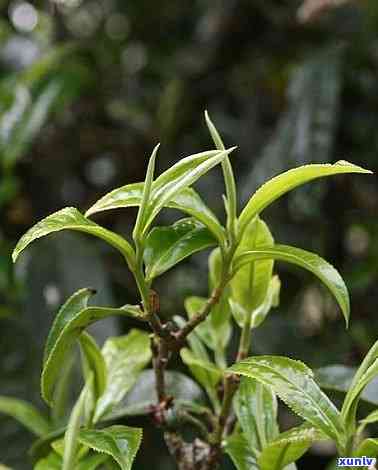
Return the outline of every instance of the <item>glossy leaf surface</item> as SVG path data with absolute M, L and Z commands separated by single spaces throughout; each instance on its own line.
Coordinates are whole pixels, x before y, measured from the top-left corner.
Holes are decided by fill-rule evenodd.
M 179 162 L 157 178 L 153 186 L 150 209 L 146 216 L 145 231 L 149 227 L 153 220 L 163 207 L 179 193 L 184 189 L 191 186 L 202 176 L 222 161 L 228 155 L 235 149 L 233 148 L 223 151 L 214 151 L 204 152 L 184 159 Z
M 81 430 L 79 434 L 79 441 L 97 452 L 109 455 L 119 465 L 122 470 L 130 470 L 141 442 L 142 434 L 142 429 L 115 425 L 101 430 L 89 429 Z
M 102 352 L 105 359 L 107 371 L 107 386 L 97 404 L 94 420 L 96 422 L 103 416 L 110 412 L 114 406 L 118 404 L 135 383 L 141 371 L 148 363 L 151 359 L 151 354 L 149 334 L 141 330 L 133 329 L 127 335 L 118 337 L 110 338 L 105 342 Z
M 131 246 L 125 239 L 111 231 L 104 228 L 87 219 L 76 209 L 72 207 L 67 207 L 46 217 L 31 228 L 21 237 L 14 250 L 12 256 L 14 263 L 22 251 L 31 243 L 37 239 L 58 231 L 65 230 L 72 230 L 84 232 L 95 236 L 102 239 L 122 253 L 130 266 L 133 266 L 135 257 L 134 252 Z
M 93 292 L 88 289 L 83 289 L 72 296 L 63 307 L 56 318 L 48 338 L 45 350 L 45 357 L 41 379 L 41 384 L 42 396 L 48 404 L 52 404 L 53 400 L 53 392 L 55 383 L 60 371 L 60 367 L 84 329 L 94 322 L 110 316 L 134 316 L 134 312 L 133 308 L 129 309 L 128 306 L 117 308 L 91 307 L 82 308 L 79 298 L 85 304 L 90 296 Z
M 157 227 L 153 228 L 146 240 L 144 255 L 144 259 L 146 266 L 146 276 L 147 280 L 151 280 L 168 270 L 190 255 L 216 244 L 216 240 L 208 229 L 198 222 L 193 219 L 183 219 L 168 227 Z
M 286 193 L 312 180 L 327 176 L 346 173 L 371 173 L 370 171 L 345 161 L 340 161 L 333 164 L 317 164 L 307 165 L 292 169 L 273 178 L 260 187 L 251 198 L 241 213 L 239 220 L 239 227 L 241 234 L 245 230 L 249 222 L 264 209 L 274 201 Z
M 187 214 L 195 218 L 204 224 L 214 235 L 220 241 L 224 240 L 224 231 L 218 220 L 211 210 L 207 207 L 198 194 L 193 188 L 185 188 L 167 202 L 165 207 L 178 210 Z M 88 210 L 85 215 L 88 216 L 100 212 L 119 208 L 134 207 L 140 205 L 143 191 L 144 183 L 134 183 L 116 189 L 105 195 L 90 208 Z
M 334 267 L 316 254 L 294 247 L 283 245 L 274 245 L 273 247 L 256 249 L 245 253 L 239 256 L 235 261 L 235 273 L 245 265 L 247 265 L 254 261 L 269 259 L 274 259 L 291 263 L 301 267 L 311 272 L 320 279 L 323 283 L 331 292 L 338 303 L 344 316 L 347 326 L 349 321 L 350 309 L 350 303 L 348 291 L 344 282 L 340 275 Z
M 311 424 L 333 439 L 344 444 L 345 440 L 344 432 L 340 414 L 338 410 L 318 386 L 314 381 L 312 371 L 302 363 L 288 358 L 277 356 L 257 356 L 242 361 L 236 364 L 229 369 L 232 372 L 250 377 L 269 387 L 296 413 Z
M 265 300 L 272 275 L 274 261 L 271 259 L 258 260 L 245 265 L 237 271 L 231 282 L 232 300 L 240 305 L 248 314 L 261 305 Z M 248 251 L 263 247 L 273 247 L 274 241 L 270 231 L 266 223 L 259 218 L 257 218 L 249 224 L 244 233 L 241 242 L 236 251 L 235 256 L 236 258 Z

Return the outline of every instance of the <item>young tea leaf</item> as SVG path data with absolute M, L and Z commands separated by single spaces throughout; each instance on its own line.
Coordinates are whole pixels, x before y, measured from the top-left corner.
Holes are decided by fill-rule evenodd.
M 131 428 L 131 427 L 115 425 L 110 427 L 99 430 L 91 429 L 84 429 L 80 431 L 78 439 L 83 445 L 87 446 L 97 452 L 107 454 L 119 465 L 122 470 L 131 470 L 132 465 L 141 442 L 142 434 L 142 430 L 138 428 Z
M 256 456 L 246 439 L 244 435 L 235 433 L 228 437 L 225 442 L 225 452 L 229 455 L 237 470 L 260 470 L 257 464 Z
M 107 414 L 120 402 L 135 383 L 144 367 L 148 364 L 151 359 L 151 354 L 149 334 L 141 330 L 133 329 L 127 335 L 118 337 L 110 338 L 106 341 L 102 350 L 102 354 L 105 359 L 108 375 L 108 381 L 107 386 L 97 404 L 94 418 L 94 422 L 98 421 Z
M 216 244 L 216 240 L 206 227 L 193 219 L 183 219 L 168 227 L 156 227 L 151 231 L 146 240 L 144 254 L 144 259 L 146 266 L 146 279 L 149 281 L 165 272 L 189 256 L 197 252 Z
M 270 389 L 253 379 L 242 377 L 239 389 L 234 400 L 234 406 L 238 421 L 248 442 L 250 448 L 260 451 L 271 441 L 277 437 L 279 433 L 277 419 L 277 400 L 275 395 Z
M 225 237 L 224 230 L 216 217 L 213 213 L 202 200 L 196 191 L 192 188 L 185 188 L 170 200 L 166 203 L 165 207 L 178 210 L 187 214 L 193 217 L 205 225 L 214 235 L 220 243 L 224 243 Z M 139 206 L 142 198 L 144 183 L 134 183 L 115 189 L 103 197 L 98 201 L 86 212 L 85 216 L 108 210 L 122 208 Z
M 350 304 L 348 291 L 344 282 L 340 275 L 333 266 L 317 255 L 313 253 L 294 247 L 282 245 L 274 245 L 273 247 L 263 248 L 257 248 L 251 251 L 244 253 L 234 260 L 234 271 L 236 272 L 244 266 L 249 264 L 254 261 L 270 259 L 274 259 L 291 263 L 299 266 L 311 272 L 323 282 L 333 295 L 341 308 L 343 314 L 347 325 L 348 325 L 350 310 Z
M 12 255 L 13 262 L 15 262 L 22 251 L 31 243 L 35 240 L 51 233 L 63 230 L 74 230 L 88 233 L 102 239 L 122 253 L 131 269 L 135 263 L 135 256 L 133 248 L 125 239 L 111 231 L 104 228 L 87 219 L 76 209 L 72 207 L 67 207 L 50 215 L 36 224 L 23 235 L 17 244 Z
M 68 423 L 64 439 L 64 449 L 62 470 L 73 470 L 77 456 L 78 440 L 78 436 L 84 413 L 87 397 L 93 381 L 93 375 L 92 373 L 82 391 L 77 402 L 72 410 Z
M 293 411 L 332 439 L 344 446 L 345 442 L 344 429 L 339 411 L 317 385 L 313 379 L 313 374 L 311 370 L 302 363 L 288 358 L 277 356 L 257 356 L 241 361 L 230 368 L 229 371 L 252 378 L 271 388 Z
M 314 428 L 307 425 L 302 425 L 285 432 L 281 434 L 264 448 L 258 460 L 260 470 L 281 470 L 301 457 L 315 441 L 324 439 L 324 435 L 320 433 Z
M 134 241 L 140 236 L 143 229 L 144 218 L 149 202 L 153 180 L 155 167 L 155 163 L 157 152 L 161 144 L 158 144 L 154 149 L 150 158 L 148 166 L 146 175 L 146 179 L 143 188 L 143 192 L 141 201 L 133 233 Z
M 83 359 L 84 374 L 86 381 L 92 373 L 93 375 L 94 395 L 96 400 L 102 395 L 106 387 L 107 381 L 107 371 L 104 358 L 96 342 L 88 333 L 84 332 L 79 337 L 80 348 L 81 348 Z
M 0 413 L 10 416 L 19 422 L 30 431 L 37 436 L 42 436 L 49 433 L 51 429 L 51 425 L 46 417 L 45 417 L 31 404 L 22 400 L 3 396 L 0 396 Z
M 182 160 L 157 178 L 153 185 L 151 196 L 151 202 L 150 209 L 147 211 L 144 231 L 147 231 L 151 224 L 162 208 L 166 206 L 172 199 L 184 189 L 192 185 L 202 176 L 218 164 L 235 149 L 233 148 L 224 151 L 206 152 L 192 156 Z
M 53 405 L 53 393 L 56 380 L 60 372 L 60 366 L 70 352 L 75 343 L 85 328 L 97 321 L 110 316 L 136 316 L 134 311 L 127 306 L 119 308 L 89 307 L 80 309 L 73 311 L 69 308 L 60 312 L 59 318 L 53 325 L 46 349 L 41 381 L 42 396 L 48 404 Z
M 312 180 L 327 176 L 345 173 L 372 173 L 370 171 L 345 161 L 340 161 L 333 164 L 315 164 L 307 165 L 292 169 L 277 176 L 267 182 L 258 189 L 251 198 L 241 213 L 239 219 L 239 232 L 241 236 L 251 220 L 274 201 L 286 193 Z

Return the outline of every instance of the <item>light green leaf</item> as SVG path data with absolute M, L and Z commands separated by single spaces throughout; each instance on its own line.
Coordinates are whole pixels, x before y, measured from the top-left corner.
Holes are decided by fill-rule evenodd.
M 239 303 L 235 302 L 230 297 L 229 301 L 232 313 L 235 320 L 239 327 L 243 328 L 245 320 L 247 315 L 251 315 L 251 329 L 258 328 L 265 319 L 272 308 L 278 306 L 281 284 L 279 277 L 276 275 L 271 278 L 265 300 L 254 310 L 250 313 L 241 307 Z
M 315 370 L 315 379 L 319 386 L 324 389 L 333 390 L 339 392 L 346 393 L 350 390 L 353 379 L 356 373 L 357 368 L 341 365 L 331 365 Z M 378 386 L 378 378 L 372 380 L 364 390 L 360 397 L 360 399 L 370 404 L 378 405 L 378 399 L 376 391 Z
M 301 267 L 311 272 L 321 280 L 334 296 L 340 307 L 344 316 L 347 325 L 348 325 L 350 310 L 350 304 L 348 291 L 344 282 L 340 275 L 333 266 L 317 255 L 313 253 L 294 247 L 283 245 L 274 245 L 273 247 L 256 249 L 245 253 L 236 258 L 234 264 L 234 271 L 236 272 L 245 265 L 257 260 L 274 259 L 291 263 Z
M 364 419 L 360 420 L 360 423 L 367 424 L 371 424 L 377 422 L 378 422 L 378 410 L 375 410 L 366 417 Z
M 48 456 L 38 461 L 36 465 L 34 466 L 34 470 L 62 470 L 62 460 L 60 456 L 56 453 L 55 452 L 51 452 Z
M 117 315 L 128 316 L 135 316 L 133 308 L 126 306 L 119 308 L 89 307 L 83 309 L 79 299 L 85 304 L 92 292 L 88 289 L 84 289 L 73 295 L 66 303 L 60 311 L 53 325 L 46 344 L 45 353 L 45 359 L 41 379 L 41 386 L 42 396 L 48 404 L 53 405 L 53 394 L 55 382 L 60 373 L 61 364 L 65 361 L 76 341 L 86 327 L 95 322 L 104 318 Z
M 104 392 L 98 401 L 94 418 L 95 423 L 108 413 L 112 411 L 113 407 L 121 401 L 137 380 L 143 368 L 148 364 L 151 359 L 150 339 L 148 333 L 137 329 L 133 329 L 127 335 L 118 337 L 110 338 L 105 342 L 102 352 L 106 363 L 108 378 L 107 386 Z
M 362 441 L 354 453 L 354 457 L 369 457 L 378 458 L 378 439 L 370 438 L 369 438 Z
M 87 397 L 94 380 L 93 374 L 91 374 L 78 399 L 72 410 L 68 423 L 66 432 L 64 438 L 64 449 L 62 470 L 71 470 L 73 469 L 77 458 L 78 436 L 84 413 Z
M 232 168 L 231 163 L 227 156 L 222 162 L 222 169 L 226 188 L 227 200 L 227 204 L 229 215 L 228 227 L 230 231 L 233 231 L 235 228 L 237 209 L 237 201 L 236 186 Z M 225 150 L 225 147 L 221 138 L 215 126 L 211 120 L 207 111 L 205 111 L 205 120 L 211 136 L 217 149 L 220 150 Z
M 340 161 L 333 164 L 317 164 L 307 165 L 292 169 L 273 178 L 260 187 L 251 198 L 241 213 L 239 220 L 239 233 L 242 235 L 250 221 L 263 210 L 274 201 L 286 193 L 312 180 L 322 177 L 345 173 L 371 173 L 370 171 L 345 161 Z
M 0 396 L 0 412 L 9 416 L 15 419 L 34 434 L 38 436 L 42 436 L 46 434 L 51 430 L 51 426 L 48 420 L 31 404 L 22 400 L 3 396 Z
M 84 429 L 80 431 L 79 437 L 79 441 L 83 444 L 100 453 L 104 453 L 112 457 L 118 464 L 122 470 L 131 470 L 132 465 L 141 442 L 142 434 L 142 430 L 137 428 L 133 428 L 125 426 L 112 426 L 101 430 Z
M 146 266 L 146 279 L 149 281 L 165 272 L 187 257 L 217 243 L 210 231 L 200 223 L 193 219 L 186 218 L 180 220 L 168 227 L 154 227 L 146 239 L 145 245 L 144 258 Z
M 219 163 L 235 149 L 233 148 L 223 151 L 213 151 L 203 152 L 183 159 L 157 178 L 153 185 L 153 189 L 151 195 L 151 202 L 149 210 L 146 215 L 145 231 L 147 231 L 152 222 L 162 208 L 166 206 L 170 200 L 171 200 L 184 189 L 191 186 L 202 176 Z
M 321 390 L 313 379 L 313 374 L 311 370 L 302 363 L 288 358 L 277 356 L 257 356 L 241 361 L 230 368 L 229 371 L 249 377 L 259 381 L 264 385 L 271 388 L 292 410 L 304 419 L 330 437 L 338 442 L 343 446 L 345 443 L 345 436 L 340 413 L 330 400 Z
M 133 236 L 134 240 L 138 239 L 142 231 L 143 231 L 144 219 L 149 202 L 153 180 L 155 168 L 155 163 L 157 152 L 161 144 L 158 144 L 154 149 L 150 158 L 147 170 L 145 183 L 144 184 L 142 197 L 138 213 L 137 218 L 133 232 Z
M 240 425 L 248 442 L 250 448 L 260 451 L 271 441 L 278 436 L 279 431 L 277 421 L 277 400 L 275 394 L 267 387 L 255 380 L 246 377 L 242 377 L 239 389 L 234 400 L 234 408 Z
M 307 425 L 302 425 L 280 434 L 276 439 L 268 444 L 263 450 L 258 460 L 260 470 L 282 470 L 288 465 L 296 461 L 306 452 L 313 442 L 323 439 L 325 437 L 314 428 Z
M 223 376 L 222 370 L 216 367 L 213 363 L 198 359 L 189 349 L 183 348 L 180 352 L 181 359 L 189 368 L 195 378 L 205 389 L 215 409 L 219 407 L 219 402 L 216 391 L 216 387 Z
M 107 384 L 107 371 L 104 358 L 94 338 L 84 331 L 79 337 L 79 340 L 83 358 L 85 374 L 85 378 L 88 379 L 91 373 L 93 375 L 93 381 L 96 401 L 104 392 Z
M 231 317 L 231 310 L 229 304 L 230 288 L 228 284 L 224 289 L 222 294 L 217 304 L 212 309 L 210 314 L 204 323 L 207 323 L 213 339 L 213 345 L 212 349 L 214 350 L 216 362 L 220 368 L 226 368 L 225 350 L 228 344 L 232 334 Z M 221 281 L 223 262 L 220 248 L 216 248 L 211 253 L 208 260 L 209 274 L 209 292 L 212 292 L 214 288 L 218 287 Z
M 373 378 L 377 375 L 378 365 L 378 341 L 376 341 L 370 349 L 357 371 L 354 377 L 344 401 L 341 413 L 347 428 L 350 435 L 354 433 L 356 423 L 355 422 L 356 414 L 359 400 L 364 389 Z
M 167 203 L 165 207 L 179 210 L 195 218 L 204 224 L 214 235 L 220 242 L 225 240 L 224 230 L 216 217 L 203 201 L 193 188 L 185 188 Z M 86 212 L 85 216 L 108 210 L 130 207 L 134 207 L 140 205 L 143 192 L 144 183 L 134 183 L 115 189 L 104 196 L 98 201 Z
M 91 455 L 84 457 L 80 462 L 79 461 L 75 470 L 93 470 L 97 469 L 100 465 L 104 463 L 108 460 L 108 456 L 105 454 L 93 454 L 95 455 Z
M 274 262 L 271 258 L 258 261 L 253 261 L 239 269 L 231 281 L 231 297 L 232 301 L 238 303 L 248 314 L 260 306 L 265 301 L 272 276 Z M 259 218 L 256 218 L 249 224 L 244 233 L 241 241 L 235 253 L 236 259 L 244 253 L 262 247 L 270 247 L 274 245 L 274 240 L 266 223 Z
M 351 436 L 354 434 L 356 426 L 356 418 L 358 405 L 360 397 L 362 393 L 365 388 L 374 378 L 378 376 L 378 359 L 376 359 L 370 367 L 366 371 L 361 377 L 359 381 L 354 385 L 351 388 L 345 398 L 342 410 L 342 415 L 345 421 L 346 427 L 348 431 Z
M 67 229 L 79 231 L 91 234 L 102 239 L 120 251 L 125 258 L 131 269 L 135 262 L 135 256 L 133 248 L 125 239 L 111 231 L 104 228 L 87 219 L 76 209 L 72 207 L 67 207 L 46 217 L 31 228 L 21 237 L 14 250 L 12 256 L 13 262 L 15 262 L 22 251 L 31 243 L 35 240 L 51 233 Z
M 243 435 L 234 433 L 234 434 L 226 439 L 225 446 L 225 452 L 229 455 L 233 462 L 237 470 L 260 470 L 257 464 L 256 457 L 249 444 Z

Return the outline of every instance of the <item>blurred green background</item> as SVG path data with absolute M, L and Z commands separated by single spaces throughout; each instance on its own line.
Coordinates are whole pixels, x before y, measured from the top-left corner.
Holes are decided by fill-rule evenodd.
M 296 19 L 300 0 L 183 0 L 78 0 L 0 1 L 0 394 L 29 399 L 44 408 L 39 398 L 39 373 L 43 344 L 55 312 L 64 299 L 81 286 L 97 288 L 96 303 L 111 305 L 137 302 L 135 286 L 120 257 L 101 243 L 81 235 L 61 234 L 36 243 L 13 269 L 9 255 L 19 236 L 36 221 L 61 207 L 73 205 L 85 209 L 111 188 L 142 180 L 151 149 L 159 140 L 162 144 L 158 164 L 161 171 L 182 157 L 212 146 L 203 121 L 203 109 L 208 109 L 228 145 L 239 145 L 232 157 L 242 203 L 263 181 L 283 170 L 306 163 L 332 162 L 343 159 L 378 171 L 378 5 L 374 0 L 346 4 L 303 24 Z M 337 266 L 347 282 L 352 298 L 352 322 L 348 332 L 334 302 L 314 279 L 289 266 L 277 265 L 283 282 L 282 303 L 253 337 L 253 352 L 283 354 L 302 359 L 313 367 L 337 363 L 357 365 L 378 335 L 378 182 L 376 177 L 342 176 L 308 185 L 280 201 L 264 214 L 277 240 L 317 252 Z M 162 297 L 162 310 L 167 317 L 182 312 L 182 299 L 189 294 L 206 295 L 206 256 L 196 256 L 171 272 L 156 287 Z M 18 470 L 31 468 L 26 452 L 32 438 L 10 419 L 0 417 L 0 460 Z M 136 468 L 172 469 L 160 436 L 145 419 L 137 423 L 148 427 Z M 211 207 L 221 216 L 223 185 L 218 169 L 201 180 L 197 188 Z M 122 234 L 130 234 L 136 211 L 110 212 L 96 220 Z M 324 469 L 329 449 L 315 448 L 298 467 Z M 100 324 L 94 332 L 100 340 L 128 329 L 131 325 L 114 321 Z M 169 223 L 178 214 L 165 212 L 159 223 Z M 283 411 L 283 425 L 289 425 L 291 417 Z

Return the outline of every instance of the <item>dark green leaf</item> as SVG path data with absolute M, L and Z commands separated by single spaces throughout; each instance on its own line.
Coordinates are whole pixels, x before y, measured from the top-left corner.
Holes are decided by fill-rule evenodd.
M 127 335 L 108 339 L 104 345 L 102 352 L 105 359 L 107 371 L 107 386 L 104 392 L 98 401 L 94 418 L 95 423 L 105 415 L 112 411 L 113 407 L 119 403 L 135 383 L 142 370 L 148 363 L 151 359 L 151 355 L 149 334 L 140 330 L 132 329 Z
M 313 374 L 311 370 L 302 363 L 288 358 L 277 356 L 257 356 L 242 361 L 236 364 L 229 369 L 232 372 L 250 377 L 260 382 L 264 385 L 271 388 L 292 410 L 322 432 L 338 442 L 343 446 L 345 443 L 345 438 L 343 426 L 340 414 L 338 410 L 318 386 L 313 379 Z
M 81 430 L 79 436 L 79 441 L 97 452 L 104 453 L 112 457 L 118 464 L 122 470 L 130 470 L 141 442 L 142 434 L 142 430 L 137 428 L 132 428 L 124 426 L 113 426 L 100 430 L 90 430 L 92 429 Z
M 194 219 L 183 219 L 168 227 L 155 227 L 148 236 L 145 244 L 144 259 L 146 266 L 146 278 L 149 281 L 165 272 L 187 257 L 197 252 L 216 244 L 216 240 L 208 229 Z
M 14 263 L 22 251 L 31 243 L 35 240 L 51 233 L 67 229 L 79 231 L 91 234 L 104 240 L 121 252 L 126 259 L 130 267 L 134 266 L 135 259 L 135 255 L 131 246 L 125 239 L 111 231 L 104 228 L 87 219 L 76 209 L 71 207 L 67 207 L 47 217 L 36 224 L 23 235 L 17 244 L 13 252 L 12 257 Z
M 342 311 L 347 325 L 349 320 L 350 308 L 349 294 L 343 280 L 340 275 L 333 266 L 317 255 L 313 253 L 294 247 L 282 245 L 276 245 L 272 247 L 256 249 L 245 253 L 236 258 L 234 270 L 236 272 L 245 265 L 257 260 L 274 259 L 288 262 L 299 266 L 311 272 L 321 280 L 326 285 L 337 301 Z
M 32 405 L 22 400 L 3 396 L 0 396 L 0 413 L 2 413 L 10 416 L 17 420 L 34 434 L 38 436 L 42 436 L 46 434 L 51 430 L 51 426 L 48 420 Z

